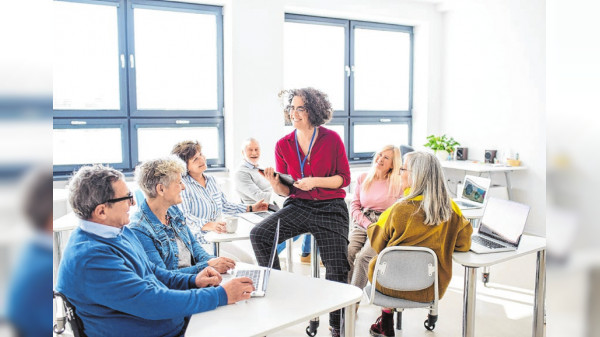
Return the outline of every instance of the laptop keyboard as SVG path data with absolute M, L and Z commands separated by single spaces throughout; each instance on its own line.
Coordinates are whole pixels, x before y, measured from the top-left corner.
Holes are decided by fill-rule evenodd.
M 480 236 L 473 236 L 472 238 L 472 242 L 473 241 L 488 248 L 492 248 L 493 249 L 498 248 L 502 248 L 505 246 L 496 243 L 492 241 L 486 239 Z
M 249 277 L 252 281 L 255 286 L 257 286 L 260 276 L 260 270 L 238 270 L 236 274 L 237 277 Z
M 268 212 L 257 212 L 259 213 L 254 213 L 257 215 L 263 218 L 266 218 L 270 216 L 272 214 Z

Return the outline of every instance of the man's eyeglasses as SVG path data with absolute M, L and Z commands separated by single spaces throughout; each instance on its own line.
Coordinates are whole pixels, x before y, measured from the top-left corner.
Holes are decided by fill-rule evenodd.
M 285 111 L 288 113 L 290 113 L 295 110 L 295 111 L 299 113 L 303 113 L 307 111 L 307 109 L 305 107 L 301 106 L 294 108 L 294 107 L 290 105 L 286 107 Z
M 132 193 L 130 192 L 125 196 L 120 198 L 110 199 L 105 202 L 108 203 L 114 203 L 126 200 L 129 200 L 129 204 L 133 204 L 134 200 L 134 197 Z

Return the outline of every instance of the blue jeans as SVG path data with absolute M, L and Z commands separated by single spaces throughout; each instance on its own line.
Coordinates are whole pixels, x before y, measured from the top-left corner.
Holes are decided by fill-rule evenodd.
M 310 254 L 311 248 L 311 235 L 309 234 L 305 234 L 304 237 L 301 250 L 302 250 L 302 254 L 305 255 Z M 277 251 L 278 255 L 279 254 L 286 248 L 286 242 L 281 242 L 283 243 L 278 244 Z M 300 237 L 299 235 L 295 237 L 294 236 L 293 241 L 295 241 Z

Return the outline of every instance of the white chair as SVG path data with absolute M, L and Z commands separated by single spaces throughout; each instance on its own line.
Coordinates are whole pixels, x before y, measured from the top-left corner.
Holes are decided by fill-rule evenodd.
M 406 308 L 428 308 L 430 312 L 424 323 L 425 328 L 430 331 L 434 329 L 437 318 L 438 303 L 439 299 L 437 257 L 434 251 L 428 248 L 422 247 L 396 246 L 385 248 L 378 256 L 374 270 L 372 283 L 365 287 L 364 292 L 371 304 L 393 309 L 396 313 L 396 329 L 401 330 L 402 311 Z M 401 291 L 418 291 L 434 285 L 434 301 L 426 303 L 415 302 L 385 295 L 375 289 L 374 284 L 378 284 L 386 288 Z

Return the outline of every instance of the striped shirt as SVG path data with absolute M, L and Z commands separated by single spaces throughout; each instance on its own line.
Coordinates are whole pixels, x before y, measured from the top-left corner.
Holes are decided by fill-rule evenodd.
M 213 177 L 205 175 L 206 183 L 206 187 L 204 187 L 189 175 L 185 175 L 182 179 L 186 189 L 181 192 L 182 199 L 182 203 L 177 205 L 185 216 L 187 224 L 200 244 L 209 243 L 204 239 L 204 235 L 208 232 L 201 229 L 206 223 L 215 221 L 220 217 L 222 213 L 229 214 L 234 214 L 246 212 L 246 205 L 229 202 Z

